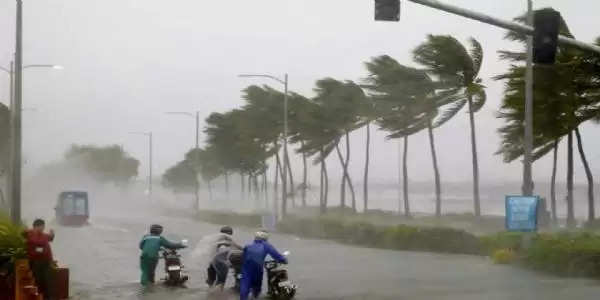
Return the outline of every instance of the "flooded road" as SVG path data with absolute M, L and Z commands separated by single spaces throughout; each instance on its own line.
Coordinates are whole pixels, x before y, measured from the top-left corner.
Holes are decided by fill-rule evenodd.
M 600 289 L 600 283 L 592 280 L 557 278 L 513 267 L 493 265 L 488 259 L 480 257 L 380 250 L 352 247 L 328 241 L 306 240 L 291 236 L 272 234 L 271 241 L 278 249 L 291 251 L 289 270 L 291 279 L 300 286 L 297 299 L 448 299 L 465 300 L 486 299 L 490 300 L 545 299 L 591 299 L 597 296 Z M 235 295 L 209 295 L 204 281 L 206 261 L 196 258 L 192 254 L 201 238 L 218 232 L 219 226 L 198 222 L 186 217 L 168 216 L 158 211 L 153 215 L 136 215 L 136 209 L 123 209 L 109 217 L 94 217 L 91 226 L 80 228 L 55 227 L 57 236 L 53 246 L 56 258 L 71 269 L 72 293 L 75 299 L 236 299 Z M 137 244 L 151 222 L 165 225 L 165 236 L 174 240 L 185 238 L 190 240 L 190 248 L 182 250 L 183 260 L 191 278 L 187 289 L 170 289 L 160 286 L 145 290 L 140 289 L 138 262 L 139 252 Z M 251 232 L 236 228 L 235 237 L 242 244 L 251 240 Z M 157 276 L 162 277 L 162 263 L 160 263 Z

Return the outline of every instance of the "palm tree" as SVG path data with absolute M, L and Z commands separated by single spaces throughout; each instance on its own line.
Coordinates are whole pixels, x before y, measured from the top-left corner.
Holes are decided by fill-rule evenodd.
M 343 170 L 340 201 L 341 207 L 345 207 L 345 186 L 347 182 L 350 189 L 352 198 L 352 209 L 356 212 L 356 203 L 353 185 L 348 172 L 348 168 L 350 159 L 350 140 L 349 133 L 354 130 L 363 126 L 364 121 L 361 117 L 360 113 L 366 102 L 366 98 L 364 92 L 358 85 L 351 81 L 342 82 L 331 78 L 326 78 L 317 81 L 315 91 L 317 94 L 313 101 L 326 107 L 331 113 L 328 120 L 333 124 L 338 135 L 335 141 L 335 148 L 338 154 Z M 346 155 L 344 159 L 339 148 L 339 142 L 343 135 L 346 142 Z
M 421 70 L 402 65 L 388 55 L 373 58 L 364 64 L 370 74 L 364 80 L 363 88 L 366 88 L 373 103 L 375 119 L 378 127 L 391 133 L 386 138 L 403 138 L 405 142 L 403 165 L 403 176 L 404 206 L 399 204 L 399 209 L 403 206 L 405 216 L 411 216 L 410 212 L 407 162 L 408 137 L 428 127 L 429 121 L 428 114 L 423 111 L 423 105 L 419 101 L 422 94 L 423 86 L 427 81 L 427 75 Z
M 559 46 L 557 54 L 557 62 L 552 66 L 534 65 L 534 134 L 534 145 L 537 150 L 536 158 L 538 158 L 548 153 L 558 145 L 558 140 L 567 135 L 567 200 L 568 211 L 567 222 L 571 228 L 575 225 L 573 198 L 573 131 L 577 132 L 579 125 L 599 115 L 600 105 L 598 71 L 600 69 L 599 56 L 594 54 L 585 54 L 576 49 Z M 522 140 L 522 125 L 517 122 L 522 122 L 524 111 L 523 104 L 524 76 L 524 66 L 512 65 L 508 72 L 495 78 L 507 81 L 501 116 L 510 122 L 501 131 L 503 138 L 503 144 L 499 152 L 504 153 L 506 162 L 519 157 L 523 153 L 520 145 Z M 582 145 L 579 150 L 588 180 L 588 220 L 594 219 L 593 180 Z M 512 62 L 523 63 L 526 57 L 524 52 L 501 51 L 501 58 Z M 509 31 L 506 38 L 524 43 L 526 36 Z M 560 30 L 563 35 L 572 36 L 565 22 L 561 20 Z M 525 17 L 519 17 L 518 21 L 523 22 Z M 550 192 L 553 193 L 553 185 Z
M 479 42 L 473 38 L 469 40 L 470 48 L 468 49 L 452 36 L 446 35 L 429 35 L 426 42 L 421 45 L 414 50 L 414 54 L 415 60 L 426 68 L 428 72 L 444 81 L 459 88 L 454 96 L 455 105 L 456 109 L 462 108 L 467 102 L 470 123 L 473 181 L 474 215 L 479 217 L 481 213 L 479 189 L 479 171 L 477 153 L 475 122 L 474 114 L 482 108 L 486 100 L 486 94 L 480 78 L 478 77 L 483 58 L 483 51 Z

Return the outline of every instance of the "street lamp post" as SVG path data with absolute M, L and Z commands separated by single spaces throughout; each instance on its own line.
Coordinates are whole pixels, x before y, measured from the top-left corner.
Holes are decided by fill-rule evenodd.
M 289 161 L 288 154 L 287 146 L 288 124 L 288 75 L 286 72 L 283 79 L 270 75 L 266 74 L 241 74 L 237 76 L 247 78 L 255 77 L 259 77 L 268 78 L 276 81 L 284 85 L 284 109 L 283 113 L 284 125 L 283 135 L 284 151 L 283 167 L 282 186 L 282 216 L 285 216 L 287 212 L 287 183 L 288 161 Z M 278 205 L 276 199 L 274 199 L 275 218 L 278 219 Z
M 9 68 L 0 67 L 0 69 L 8 74 L 10 79 L 9 85 L 10 113 L 10 117 L 9 156 L 8 189 L 7 193 L 11 203 L 11 217 L 13 222 L 17 224 L 21 222 L 21 171 L 22 167 L 21 163 L 22 157 L 22 112 L 24 109 L 22 107 L 22 70 L 30 68 L 44 68 L 63 69 L 63 66 L 48 64 L 34 64 L 22 66 L 20 55 L 15 55 L 15 61 L 11 61 Z M 20 1 L 18 1 L 17 14 L 17 53 L 20 53 L 21 45 L 21 10 Z
M 130 132 L 130 134 L 147 136 L 149 140 L 149 169 L 148 188 L 148 192 L 150 199 L 152 196 L 152 172 L 153 168 L 152 164 L 153 160 L 152 158 L 153 150 L 153 141 L 152 132 Z
M 184 115 L 193 118 L 195 118 L 195 157 L 196 163 L 198 160 L 198 156 L 197 158 L 199 146 L 199 115 L 200 111 L 195 111 L 195 113 L 189 112 L 166 112 L 166 114 L 179 115 Z M 198 175 L 195 171 L 194 173 L 195 177 L 195 186 L 194 190 L 195 200 L 194 208 L 199 211 L 199 193 L 198 189 L 199 189 Z

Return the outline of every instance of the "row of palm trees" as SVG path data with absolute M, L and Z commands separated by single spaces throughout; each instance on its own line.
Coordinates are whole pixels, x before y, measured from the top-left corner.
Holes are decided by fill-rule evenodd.
M 482 46 L 474 39 L 470 39 L 467 47 L 451 36 L 441 35 L 429 35 L 426 41 L 413 50 L 414 61 L 419 67 L 410 67 L 399 63 L 391 57 L 386 55 L 375 57 L 364 63 L 368 74 L 358 82 L 325 78 L 316 81 L 314 90 L 315 96 L 311 98 L 292 92 L 288 95 L 289 141 L 303 158 L 302 184 L 298 185 L 301 192 L 301 204 L 306 206 L 307 160 L 312 159 L 313 163 L 320 166 L 320 208 L 323 213 L 328 208 L 329 183 L 326 159 L 332 154 L 337 157 L 343 170 L 340 191 L 340 206 L 357 210 L 356 193 L 348 170 L 351 154 L 350 133 L 362 127 L 367 132 L 365 165 L 363 180 L 364 211 L 368 210 L 368 189 L 370 134 L 371 126 L 375 125 L 388 132 L 388 139 L 400 138 L 404 140 L 403 168 L 404 214 L 410 217 L 410 205 L 408 194 L 407 150 L 409 137 L 424 130 L 428 132 L 435 181 L 436 215 L 440 216 L 442 212 L 442 192 L 434 134 L 435 130 L 456 116 L 458 112 L 467 106 L 470 118 L 474 184 L 474 214 L 480 215 L 478 166 L 474 115 L 485 104 L 486 94 L 478 76 L 483 58 Z M 248 191 L 252 185 L 257 192 L 257 178 L 263 178 L 263 190 L 266 184 L 267 159 L 275 158 L 275 190 L 278 182 L 288 176 L 291 186 L 296 187 L 289 162 L 287 170 L 283 170 L 282 159 L 290 159 L 279 155 L 282 139 L 283 120 L 281 114 L 284 94 L 270 87 L 252 85 L 243 90 L 244 107 L 224 113 L 213 113 L 206 120 L 207 145 L 202 149 L 205 159 L 188 160 L 188 165 L 202 174 L 204 169 L 211 169 L 211 178 L 236 173 L 248 178 Z M 290 194 L 294 206 L 296 192 L 294 187 Z M 286 213 L 288 203 L 282 203 L 282 214 Z M 340 147 L 340 143 L 345 143 L 345 147 Z
M 289 141 L 303 160 L 302 184 L 295 186 L 293 174 L 287 156 L 281 157 L 283 122 L 283 93 L 268 86 L 250 86 L 243 90 L 244 107 L 224 113 L 213 113 L 206 120 L 207 145 L 200 160 L 188 161 L 185 165 L 202 174 L 205 181 L 235 173 L 240 174 L 242 183 L 248 182 L 247 190 L 256 192 L 255 198 L 259 200 L 259 192 L 266 191 L 268 160 L 273 158 L 275 162 L 274 195 L 278 195 L 278 181 L 288 176 L 293 191 L 281 191 L 290 194 L 294 206 L 297 189 L 301 192 L 301 204 L 306 206 L 307 162 L 310 158 L 320 169 L 320 210 L 326 212 L 329 202 L 329 179 L 326 159 L 332 154 L 337 157 L 342 168 L 340 192 L 340 205 L 356 211 L 356 194 L 348 170 L 351 154 L 350 133 L 361 128 L 366 131 L 366 155 L 363 178 L 364 211 L 368 210 L 369 193 L 368 189 L 370 145 L 370 131 L 374 125 L 388 133 L 388 139 L 403 139 L 402 169 L 403 211 L 406 216 L 411 216 L 408 181 L 408 150 L 410 137 L 425 130 L 428 136 L 435 184 L 435 215 L 440 216 L 442 212 L 442 189 L 435 140 L 435 130 L 457 116 L 465 107 L 469 116 L 473 182 L 473 212 L 476 217 L 481 215 L 475 114 L 485 105 L 487 97 L 479 76 L 483 60 L 483 50 L 479 42 L 472 37 L 465 46 L 455 38 L 447 35 L 428 35 L 426 41 L 412 51 L 414 67 L 405 65 L 386 55 L 375 57 L 364 63 L 368 75 L 357 82 L 326 78 L 316 81 L 314 89 L 315 96 L 310 98 L 293 92 L 289 94 Z M 558 144 L 567 136 L 567 195 L 568 225 L 574 225 L 573 184 L 573 137 L 577 138 L 578 146 L 588 181 L 589 221 L 594 219 L 593 177 L 583 149 L 579 126 L 588 120 L 600 121 L 600 57 L 574 49 L 560 46 L 556 65 L 535 65 L 534 70 L 534 160 L 553 152 L 554 169 L 551 175 L 552 187 L 550 192 L 552 215 L 556 221 L 556 198 L 555 187 Z M 493 78 L 505 81 L 506 85 L 498 118 L 505 119 L 505 125 L 498 130 L 503 141 L 497 154 L 501 154 L 506 162 L 514 161 L 523 155 L 523 141 L 525 62 L 525 52 L 500 51 L 500 58 L 511 63 L 507 72 Z M 525 36 L 509 31 L 506 39 L 525 43 Z M 561 34 L 572 35 L 563 20 Z M 282 202 L 282 214 L 287 212 L 287 203 Z M 347 190 L 351 193 L 347 204 Z M 523 23 L 525 18 L 516 18 Z M 259 177 L 263 183 L 258 185 Z

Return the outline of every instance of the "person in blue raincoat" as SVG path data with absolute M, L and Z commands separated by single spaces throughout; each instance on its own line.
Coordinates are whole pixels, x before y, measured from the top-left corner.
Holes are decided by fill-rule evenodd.
M 161 236 L 163 229 L 161 225 L 155 224 L 150 227 L 150 233 L 145 235 L 140 242 L 139 247 L 142 252 L 140 259 L 141 277 L 141 285 L 147 285 L 155 282 L 155 270 L 158 264 L 159 258 L 159 252 L 162 247 L 170 249 L 176 249 L 185 248 L 186 246 L 180 243 L 173 243 Z
M 269 255 L 278 262 L 287 264 L 287 259 L 276 250 L 268 241 L 268 232 L 261 230 L 256 232 L 254 242 L 244 247 L 243 254 L 242 276 L 240 290 L 240 300 L 246 300 L 251 292 L 256 299 L 261 294 L 263 274 L 263 267 L 266 256 Z

